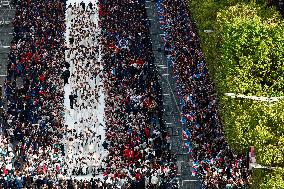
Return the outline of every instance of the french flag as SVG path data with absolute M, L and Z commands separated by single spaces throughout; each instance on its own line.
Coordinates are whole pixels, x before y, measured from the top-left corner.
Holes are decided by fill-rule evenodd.
M 190 132 L 187 128 L 183 128 L 182 133 L 183 140 L 189 140 L 191 137 L 191 133 Z
M 184 148 L 188 151 L 186 152 L 191 158 L 192 156 L 192 146 L 190 142 L 191 141 L 185 141 Z
M 185 144 L 186 149 L 187 148 L 191 148 L 191 145 L 189 141 L 186 141 Z
M 181 122 L 184 126 L 187 122 L 187 120 L 185 116 L 182 116 L 180 122 L 181 120 Z
M 188 141 L 186 141 L 185 144 L 185 148 L 189 150 L 189 152 L 192 152 L 192 146 L 190 142 Z

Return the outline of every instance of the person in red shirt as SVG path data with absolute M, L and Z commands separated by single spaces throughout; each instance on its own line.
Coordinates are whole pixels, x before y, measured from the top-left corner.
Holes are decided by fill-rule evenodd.
M 150 131 L 148 127 L 145 127 L 144 130 L 146 139 L 149 139 L 150 137 Z
M 124 151 L 124 157 L 127 159 L 129 159 L 130 155 L 130 151 L 127 146 L 126 149 Z

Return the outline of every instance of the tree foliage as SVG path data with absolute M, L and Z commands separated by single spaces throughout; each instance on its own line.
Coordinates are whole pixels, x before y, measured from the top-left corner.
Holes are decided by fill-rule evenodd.
M 269 166 L 284 167 L 284 100 L 277 103 L 273 104 L 245 99 L 232 99 L 223 95 L 229 92 L 250 95 L 271 97 L 284 96 L 284 27 L 283 20 L 275 9 L 266 6 L 265 1 L 233 0 L 224 0 L 220 1 L 212 0 L 191 0 L 189 4 L 189 8 L 194 18 L 197 22 L 201 44 L 210 72 L 216 87 L 219 99 L 219 106 L 228 142 L 237 152 L 241 152 L 251 146 L 255 146 L 257 161 L 260 164 Z M 258 183 L 258 188 L 284 188 L 284 172 L 282 168 L 281 171 L 275 171 L 259 178 L 259 173 L 255 173 L 255 179 Z M 203 30 L 212 29 L 214 33 L 206 34 Z
M 222 92 L 226 92 L 230 88 L 230 92 L 239 93 L 247 95 L 268 96 L 282 96 L 284 92 L 284 76 L 283 72 L 284 66 L 284 26 L 281 20 L 274 19 L 264 20 L 257 14 L 259 10 L 251 5 L 238 4 L 238 5 L 229 7 L 228 9 L 220 11 L 217 16 L 217 26 L 218 32 L 222 35 L 221 56 L 222 56 L 218 66 L 218 75 L 223 76 L 218 78 L 218 82 L 223 90 L 227 90 Z
M 261 103 L 244 99 L 237 100 L 224 97 L 221 101 L 224 105 L 222 103 L 222 116 L 225 127 L 226 136 L 229 143 L 236 151 L 241 152 L 245 149 L 248 149 L 249 146 L 255 146 L 256 150 L 256 154 L 257 162 L 262 165 L 273 166 L 277 166 L 284 167 L 284 114 L 280 111 L 284 109 L 284 101 L 275 104 L 269 105 L 266 103 Z
M 254 180 L 252 185 L 252 189 L 283 189 L 284 187 L 283 177 L 284 175 L 284 170 L 283 168 L 279 168 L 275 170 L 255 170 L 253 175 L 255 179 Z

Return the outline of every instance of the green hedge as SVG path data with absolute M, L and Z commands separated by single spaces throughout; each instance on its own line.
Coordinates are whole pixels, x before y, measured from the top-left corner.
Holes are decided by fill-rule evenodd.
M 237 93 L 241 94 L 271 97 L 284 96 L 284 27 L 283 20 L 275 9 L 266 6 L 265 1 L 225 0 L 191 0 L 189 3 L 189 8 L 194 19 L 196 20 L 201 40 L 201 44 L 211 76 L 215 84 L 218 93 L 220 110 L 227 139 L 229 143 L 237 152 L 241 152 L 251 146 L 255 146 L 256 152 L 257 162 L 263 165 L 284 167 L 284 100 L 274 104 L 269 104 L 265 102 L 254 101 L 246 99 L 234 99 L 224 96 L 224 93 Z M 265 188 L 273 185 L 276 181 L 273 175 L 278 178 L 284 176 L 283 172 L 277 172 L 270 174 L 271 180 L 266 175 L 265 179 L 255 179 L 261 181 L 258 186 Z M 210 29 L 215 32 L 207 34 L 203 31 Z M 284 180 L 280 181 L 283 185 Z

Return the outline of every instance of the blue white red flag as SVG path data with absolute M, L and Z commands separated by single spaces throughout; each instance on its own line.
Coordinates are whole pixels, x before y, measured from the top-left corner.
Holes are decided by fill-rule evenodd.
M 183 140 L 189 140 L 191 138 L 191 134 L 188 128 L 183 128 L 182 133 Z

